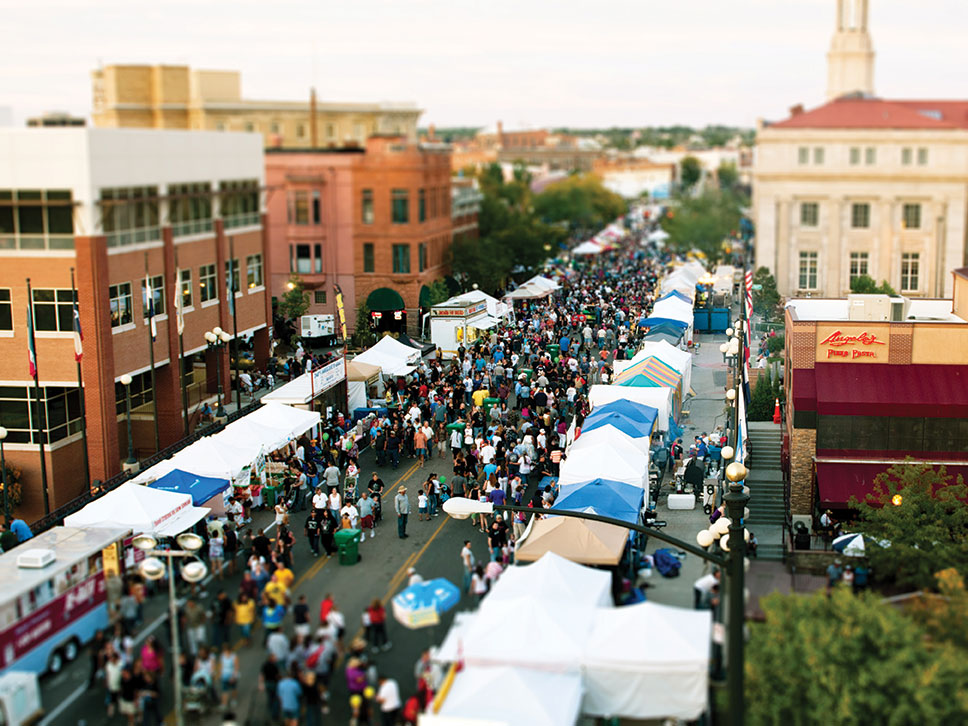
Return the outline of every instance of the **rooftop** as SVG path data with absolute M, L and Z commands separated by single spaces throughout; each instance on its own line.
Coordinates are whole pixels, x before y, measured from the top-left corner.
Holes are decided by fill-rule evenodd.
M 849 321 L 849 304 L 847 299 L 823 299 L 806 298 L 791 300 L 785 306 L 794 313 L 795 320 L 805 322 Z M 931 322 L 939 322 L 961 324 L 968 322 L 952 312 L 952 301 L 948 299 L 909 299 L 910 307 L 904 323 Z
M 770 128 L 869 129 L 935 129 L 939 130 L 968 129 L 968 101 L 892 100 L 865 97 L 845 96 L 808 111 L 796 113 L 785 120 L 772 124 Z

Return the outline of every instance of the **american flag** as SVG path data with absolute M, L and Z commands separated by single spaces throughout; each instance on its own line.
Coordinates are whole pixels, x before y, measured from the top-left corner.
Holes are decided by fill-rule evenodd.
M 83 354 L 83 337 L 79 315 L 77 300 L 75 299 L 73 303 L 73 336 L 76 362 L 81 362 Z
M 146 273 L 145 282 L 145 299 L 151 334 L 152 342 L 156 341 L 157 335 L 157 325 L 155 320 L 155 316 L 153 296 L 153 292 L 149 276 Z
M 28 303 L 27 311 L 28 327 L 28 350 L 29 374 L 35 381 L 37 377 L 37 364 L 35 344 L 34 327 L 31 307 Z
M 752 290 L 753 282 L 753 271 L 748 269 L 745 273 L 745 280 L 746 324 L 746 343 L 747 349 L 746 356 L 747 362 L 752 342 L 752 334 L 751 330 L 752 326 L 753 312 Z

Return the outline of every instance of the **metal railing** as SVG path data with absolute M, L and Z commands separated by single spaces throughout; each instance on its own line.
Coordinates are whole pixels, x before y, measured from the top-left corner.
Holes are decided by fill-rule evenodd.
M 62 522 L 64 518 L 79 511 L 85 506 L 105 493 L 111 491 L 135 476 L 138 472 L 123 472 L 101 483 L 96 491 L 88 491 L 29 525 L 34 535 Z M 255 410 L 262 404 L 256 399 L 234 412 L 228 414 L 224 422 L 216 422 L 199 429 L 172 445 L 140 461 L 140 472 L 164 460 L 204 437 L 221 431 L 225 426 Z

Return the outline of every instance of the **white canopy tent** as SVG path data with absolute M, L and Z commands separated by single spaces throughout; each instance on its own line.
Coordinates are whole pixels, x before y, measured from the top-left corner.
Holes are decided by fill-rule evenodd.
M 714 274 L 715 278 L 713 285 L 714 291 L 722 293 L 731 293 L 733 289 L 735 276 L 735 267 L 731 265 L 718 265 Z
M 356 408 L 366 408 L 368 403 L 367 390 L 370 385 L 379 386 L 381 371 L 380 367 L 356 360 L 347 362 L 347 383 L 348 413 L 352 413 Z
M 664 242 L 671 236 L 664 230 L 660 228 L 650 232 L 646 239 L 651 242 Z
M 635 446 L 619 439 L 604 441 L 592 441 L 583 447 L 581 435 L 571 446 L 568 457 L 560 465 L 559 486 L 602 478 L 617 481 L 644 488 L 648 481 L 648 455 Z
M 64 521 L 65 526 L 82 528 L 115 527 L 129 528 L 136 533 L 145 533 L 168 537 L 176 535 L 190 528 L 209 513 L 209 508 L 192 506 L 192 495 L 152 488 L 130 481 L 99 497 L 74 514 L 67 516 Z
M 526 285 L 530 285 L 549 292 L 560 289 L 559 283 L 547 277 L 541 275 L 536 275 L 522 284 Z
M 469 666 L 513 665 L 555 672 L 575 672 L 579 669 L 581 656 L 592 623 L 588 612 L 567 602 L 555 603 L 553 615 L 549 618 L 549 604 L 532 596 L 518 598 L 509 598 L 481 607 L 462 640 L 464 661 Z
M 680 321 L 692 327 L 694 316 L 693 305 L 677 297 L 673 296 L 657 302 L 653 305 L 651 317 L 667 318 Z
M 647 341 L 641 347 L 639 351 L 630 361 L 616 361 L 614 365 L 615 375 L 619 374 L 628 368 L 649 357 L 655 357 L 675 369 L 683 376 L 683 392 L 684 396 L 691 388 L 692 354 L 665 341 Z
M 618 428 L 610 424 L 598 427 L 586 432 L 582 431 L 577 439 L 573 439 L 573 443 L 568 449 L 568 455 L 580 455 L 583 450 L 590 447 L 613 442 L 620 442 L 621 447 L 631 446 L 647 456 L 650 450 L 651 436 L 633 437 Z
M 502 318 L 510 312 L 510 307 L 496 298 L 478 289 L 469 291 L 448 300 L 445 304 L 452 303 L 473 303 L 482 301 L 486 302 L 487 314 L 493 318 L 498 319 Z
M 254 450 L 245 446 L 237 447 L 227 439 L 210 436 L 204 437 L 165 460 L 145 470 L 132 479 L 133 482 L 144 484 L 158 479 L 176 468 L 196 475 L 223 479 L 234 481 L 246 467 L 250 466 L 260 454 L 260 450 Z
M 687 296 L 690 300 L 694 300 L 695 296 L 695 283 L 681 277 L 667 278 L 660 283 L 659 288 L 660 295 L 664 295 L 674 291 Z
M 592 241 L 585 241 L 572 249 L 572 255 L 596 255 L 600 254 L 604 251 L 602 246 Z
M 573 726 L 578 721 L 582 692 L 581 676 L 576 673 L 550 673 L 523 668 L 505 667 L 468 667 L 459 673 L 438 712 L 419 715 L 418 726 Z M 503 632 L 500 639 L 504 643 Z
M 582 566 L 552 552 L 548 552 L 535 562 L 527 566 L 516 565 L 505 570 L 493 586 L 487 598 L 489 603 L 532 596 L 552 607 L 564 602 L 576 607 L 593 611 L 598 607 L 612 607 L 611 586 L 611 575 L 606 571 Z
M 526 284 L 519 287 L 504 297 L 507 299 L 517 300 L 522 299 L 533 299 L 545 297 L 551 294 L 551 290 L 543 289 L 536 286 Z
M 650 406 L 658 410 L 657 423 L 658 430 L 662 432 L 668 431 L 669 419 L 672 413 L 672 405 L 673 389 L 666 387 L 641 387 L 595 384 L 590 389 L 588 399 L 592 408 L 618 400 L 628 400 Z
M 226 431 L 231 430 L 233 426 L 249 423 L 258 424 L 278 431 L 277 437 L 269 444 L 268 449 L 278 448 L 301 435 L 320 423 L 321 416 L 318 412 L 299 409 L 277 403 L 266 403 L 260 408 L 226 427 Z
M 688 721 L 697 719 L 707 708 L 709 657 L 712 627 L 710 613 L 646 602 L 620 608 L 603 608 L 596 611 L 594 624 L 585 646 L 582 662 L 585 690 L 583 713 L 607 718 L 650 719 L 676 718 Z
M 353 360 L 379 366 L 384 374 L 393 376 L 410 374 L 415 368 L 415 364 L 420 360 L 421 351 L 401 343 L 390 336 L 384 336 L 376 344 L 357 356 Z

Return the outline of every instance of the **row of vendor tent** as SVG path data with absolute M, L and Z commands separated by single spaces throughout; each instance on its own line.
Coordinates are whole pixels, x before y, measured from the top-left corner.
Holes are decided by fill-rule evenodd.
M 247 484 L 250 470 L 261 457 L 287 444 L 320 423 L 320 414 L 276 403 L 266 403 L 251 413 L 231 423 L 218 433 L 203 437 L 175 454 L 138 474 L 132 481 L 137 484 L 146 484 L 190 494 L 195 504 L 218 506 L 218 496 L 236 481 Z M 218 486 L 213 481 L 222 482 Z
M 81 528 L 116 527 L 126 528 L 137 534 L 143 533 L 166 537 L 172 537 L 189 529 L 211 512 L 210 508 L 195 506 L 191 495 L 183 492 L 166 491 L 145 486 L 129 481 L 96 499 L 77 512 L 66 517 L 64 521 L 65 526 Z
M 362 407 L 366 407 L 366 385 L 378 383 L 382 371 L 380 367 L 357 360 L 345 362 L 345 371 L 339 371 L 343 358 L 316 370 L 309 371 L 265 394 L 261 399 L 264 404 L 270 402 L 298 406 L 309 406 L 313 400 L 326 390 L 345 379 L 347 383 L 347 393 L 350 403 L 349 410 L 354 410 L 354 400 Z M 335 375 L 329 376 L 319 374 L 325 372 L 331 365 L 336 368 Z
M 438 662 L 463 664 L 436 713 L 421 717 L 419 723 L 440 726 L 487 724 L 509 726 L 569 726 L 582 717 L 695 720 L 706 710 L 711 629 L 710 612 L 688 610 L 649 603 L 614 608 L 611 597 L 611 573 L 582 566 L 549 552 L 529 566 L 514 565 L 501 575 L 476 613 L 460 613 L 434 657 Z
M 705 268 L 698 261 L 692 260 L 676 268 L 659 283 L 659 291 L 662 296 L 674 291 L 678 291 L 691 299 L 695 298 L 697 282 L 706 274 Z
M 402 343 L 387 334 L 370 348 L 355 357 L 353 361 L 379 367 L 385 376 L 402 376 L 413 372 L 422 356 L 421 350 Z
M 556 290 L 560 289 L 560 285 L 555 281 L 540 275 L 538 275 L 526 281 L 513 291 L 506 295 L 504 299 L 516 300 L 535 299 L 547 297 Z

